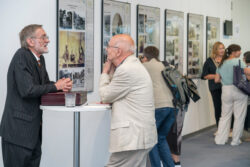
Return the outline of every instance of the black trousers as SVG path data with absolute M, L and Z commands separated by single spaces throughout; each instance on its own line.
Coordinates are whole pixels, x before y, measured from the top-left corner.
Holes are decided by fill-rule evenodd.
M 167 138 L 167 142 L 168 142 L 171 153 L 175 155 L 179 155 L 180 157 L 181 153 L 182 135 L 183 124 L 184 122 L 185 114 L 187 110 L 187 108 L 183 110 L 181 110 L 179 109 L 178 113 L 177 113 L 175 122 L 172 127 L 168 134 Z
M 250 105 L 248 105 L 247 109 L 247 113 L 244 126 L 244 129 L 247 130 L 250 128 Z
M 2 152 L 4 167 L 38 167 L 40 166 L 41 154 L 41 135 L 34 149 L 30 149 L 17 145 L 14 144 L 4 140 L 4 138 L 2 138 Z
M 210 91 L 210 92 L 212 96 L 213 103 L 215 112 L 215 116 L 217 128 L 218 126 L 220 117 L 221 117 L 222 104 L 221 99 L 222 89 L 218 89 L 216 90 Z

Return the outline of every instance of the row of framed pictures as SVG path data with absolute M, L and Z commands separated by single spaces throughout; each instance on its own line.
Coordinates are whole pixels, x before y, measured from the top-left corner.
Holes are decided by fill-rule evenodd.
M 65 77 L 70 77 L 73 81 L 73 91 L 93 91 L 94 73 L 94 0 L 57 0 L 57 79 Z M 101 66 L 102 67 L 107 58 L 106 48 L 112 36 L 123 33 L 131 34 L 131 4 L 127 3 L 110 0 L 103 0 L 102 5 L 102 43 Z M 183 72 L 183 66 L 184 18 L 184 13 L 170 10 L 166 10 L 165 15 L 165 48 L 164 59 Z M 144 48 L 151 45 L 160 48 L 160 8 L 138 5 L 137 8 L 137 56 L 142 56 Z M 203 15 L 188 14 L 188 49 L 187 53 L 188 57 L 187 71 L 189 78 L 195 78 L 200 76 L 203 62 Z M 220 20 L 217 18 L 207 17 L 207 55 L 211 54 L 212 46 L 215 41 L 219 40 Z
M 103 15 L 102 20 L 102 48 L 101 67 L 107 58 L 106 48 L 111 37 L 117 34 L 123 34 L 121 33 L 130 34 L 131 32 L 131 4 L 127 3 L 110 0 L 103 0 L 102 11 Z M 184 31 L 184 14 L 185 13 L 171 10 L 165 10 L 165 40 L 164 59 L 177 68 L 183 73 L 183 53 Z M 192 14 L 188 14 L 187 23 L 187 30 L 188 34 L 187 41 L 187 73 L 189 78 L 199 78 L 202 72 L 203 60 L 203 42 L 204 38 L 203 29 L 204 18 L 202 15 Z M 160 8 L 145 6 L 141 5 L 137 5 L 137 49 L 136 53 L 138 57 L 142 56 L 144 48 L 148 46 L 155 46 L 160 49 Z M 213 44 L 220 39 L 220 18 L 207 17 L 206 39 L 207 41 L 207 58 L 211 53 Z

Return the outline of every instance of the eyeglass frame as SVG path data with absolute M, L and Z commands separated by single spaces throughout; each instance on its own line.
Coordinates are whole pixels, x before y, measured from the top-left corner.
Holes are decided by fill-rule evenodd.
M 49 40 L 49 36 L 46 35 L 38 38 L 36 37 L 32 37 L 30 38 L 36 39 Z
M 115 46 L 106 45 L 108 46 L 106 47 L 107 49 L 112 48 L 121 49 L 119 47 Z

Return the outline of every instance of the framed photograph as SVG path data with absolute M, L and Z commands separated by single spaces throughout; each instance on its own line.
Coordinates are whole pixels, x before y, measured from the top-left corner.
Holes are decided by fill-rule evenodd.
M 187 40 L 187 65 L 187 73 L 189 78 L 200 78 L 202 70 L 203 62 L 203 41 L 204 19 L 203 21 L 204 17 L 202 15 L 192 14 L 188 14 L 187 21 L 187 35 L 188 33 Z
M 101 63 L 101 71 L 103 66 L 107 59 L 107 56 L 106 49 L 110 40 L 112 36 L 119 34 L 129 34 L 130 36 L 131 30 L 131 5 L 128 3 L 119 2 L 111 0 L 103 0 L 102 7 L 102 40 L 101 47 L 102 45 Z
M 164 57 L 164 61 L 166 61 L 170 64 L 174 66 L 183 74 L 183 62 L 184 64 L 183 58 L 184 30 L 184 14 L 185 13 L 171 10 L 165 10 L 165 46 L 164 44 L 165 50 Z
M 215 42 L 220 41 L 220 20 L 219 18 L 211 17 L 207 16 L 206 19 L 206 58 L 210 57 L 212 53 L 212 49 Z
M 160 46 L 160 10 L 159 8 L 137 5 L 137 56 L 140 58 L 142 56 L 144 48 L 148 46 L 154 46 L 158 48 L 159 50 Z
M 94 73 L 94 47 L 93 49 L 94 41 L 94 21 L 94 0 L 57 0 L 57 64 L 57 79 L 60 79 L 64 77 L 70 77 L 73 82 L 73 86 L 72 91 L 93 91 Z

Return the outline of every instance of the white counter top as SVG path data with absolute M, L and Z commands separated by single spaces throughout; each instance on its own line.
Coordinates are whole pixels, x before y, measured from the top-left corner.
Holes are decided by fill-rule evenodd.
M 103 111 L 110 110 L 111 108 L 111 106 L 107 104 L 84 104 L 84 105 L 72 107 L 58 106 L 42 106 L 41 104 L 40 109 L 41 109 L 45 111 L 56 111 L 60 112 L 64 111 L 69 112 L 79 112 L 96 111 Z

